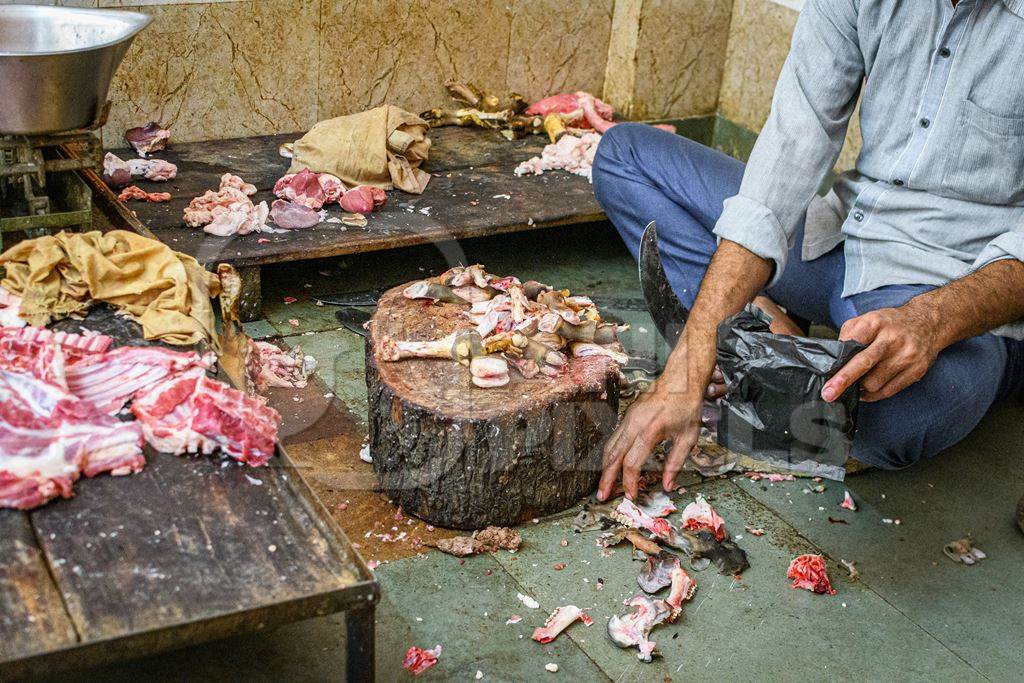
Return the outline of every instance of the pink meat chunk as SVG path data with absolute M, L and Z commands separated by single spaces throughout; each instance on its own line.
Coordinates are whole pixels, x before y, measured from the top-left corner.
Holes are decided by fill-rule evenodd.
M 369 213 L 384 205 L 387 199 L 386 192 L 380 188 L 363 185 L 348 190 L 339 200 L 341 207 L 346 211 L 354 213 Z
M 297 173 L 285 175 L 276 182 L 273 191 L 278 198 L 315 210 L 321 209 L 324 205 L 338 200 L 345 192 L 345 187 L 340 179 L 328 173 L 315 173 L 306 168 Z
M 210 453 L 217 448 L 232 458 L 254 466 L 263 466 L 274 452 L 280 415 L 260 400 L 207 377 L 202 368 L 193 368 L 136 394 L 132 409 L 148 441 L 159 450 L 176 454 L 191 452 Z
M 142 448 L 142 433 L 137 423 L 120 421 L 100 411 L 90 402 L 81 400 L 59 387 L 27 374 L 0 369 L 0 500 L 0 508 L 32 509 L 58 496 L 71 497 L 73 483 L 82 473 L 90 477 L 104 472 L 119 475 L 141 471 L 145 464 Z
M 170 136 L 170 131 L 164 128 L 158 122 L 150 122 L 143 126 L 128 129 L 124 135 L 125 140 L 134 148 L 139 155 L 145 158 L 150 153 L 164 149 Z
M 272 203 L 270 210 L 270 218 L 277 226 L 283 229 L 302 229 L 316 226 L 321 222 L 320 213 L 316 210 L 300 204 L 278 199 Z

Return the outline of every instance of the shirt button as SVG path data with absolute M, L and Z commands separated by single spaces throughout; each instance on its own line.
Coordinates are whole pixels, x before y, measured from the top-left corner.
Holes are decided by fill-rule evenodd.
M 863 221 L 864 217 L 864 213 L 863 212 L 858 210 L 854 212 L 853 217 L 856 222 L 859 222 Z
M 931 122 L 928 118 L 922 118 L 919 122 L 921 127 L 923 128 L 927 128 L 929 127 Z
M 902 186 L 904 185 L 904 181 L 898 178 L 893 180 L 893 184 L 896 186 Z
M 941 58 L 946 58 L 950 57 L 951 53 L 951 52 L 948 47 L 944 47 L 939 50 L 939 54 Z

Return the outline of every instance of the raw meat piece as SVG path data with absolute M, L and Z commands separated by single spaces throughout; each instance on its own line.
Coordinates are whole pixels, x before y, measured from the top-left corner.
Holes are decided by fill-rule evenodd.
M 832 588 L 828 577 L 824 560 L 820 555 L 810 554 L 805 554 L 797 557 L 791 562 L 786 577 L 794 580 L 791 588 L 797 589 L 802 588 L 816 593 L 823 594 L 835 595 L 836 591 Z
M 297 173 L 285 175 L 276 182 L 273 191 L 277 197 L 314 210 L 319 210 L 326 204 L 339 200 L 345 192 L 345 187 L 340 179 L 328 173 L 315 173 L 306 168 Z
M 142 453 L 142 435 L 137 423 L 120 421 L 99 411 L 90 403 L 79 399 L 60 388 L 28 374 L 0 369 L 0 508 L 32 509 L 58 496 L 70 497 L 72 484 L 82 473 L 90 477 L 106 471 L 118 476 L 141 470 L 145 463 Z
M 681 612 L 683 602 L 691 599 L 695 593 L 696 589 L 696 583 L 682 567 L 677 564 L 671 571 L 671 589 L 670 594 L 666 601 L 671 610 L 669 621 L 675 621 Z
M 208 454 L 218 447 L 230 457 L 254 466 L 263 466 L 274 453 L 276 436 L 281 416 L 260 400 L 207 377 L 203 368 L 193 368 L 136 394 L 131 407 L 149 443 L 159 450 L 170 453 L 200 452 Z
M 426 650 L 415 646 L 408 648 L 402 667 L 410 671 L 413 676 L 417 676 L 433 666 L 437 661 L 442 651 L 442 646 L 439 644 L 432 649 Z
M 580 100 L 580 95 L 584 95 L 591 99 L 591 107 L 599 119 L 610 121 L 615 113 L 612 107 L 599 99 L 581 91 L 570 93 L 564 93 L 547 97 L 532 104 L 524 111 L 527 115 L 543 117 L 550 113 L 558 113 L 567 117 L 567 122 L 579 127 L 593 127 L 591 122 L 583 117 L 583 105 Z
M 614 512 L 613 517 L 619 522 L 632 527 L 646 530 L 673 547 L 684 550 L 688 549 L 688 543 L 671 524 L 667 519 L 650 517 L 628 499 L 624 498 Z
M 854 511 L 858 510 L 856 504 L 849 491 L 847 490 L 844 494 L 844 499 L 842 503 L 840 507 Z
M 532 158 L 519 164 L 514 171 L 517 176 L 529 174 L 539 175 L 546 171 L 560 169 L 591 179 L 593 160 L 601 137 L 598 133 L 588 132 L 579 137 L 572 135 L 564 135 L 555 143 L 546 145 L 542 152 L 541 156 Z
M 149 193 L 134 185 L 129 185 L 122 190 L 118 196 L 119 201 L 124 202 L 131 200 L 140 200 L 153 203 L 166 202 L 171 200 L 171 193 L 159 192 Z
M 128 129 L 124 135 L 125 140 L 133 147 L 138 154 L 144 158 L 150 153 L 164 149 L 170 136 L 170 131 L 163 128 L 158 122 L 149 122 L 144 126 Z
M 297 203 L 292 203 L 278 198 L 271 204 L 270 217 L 277 226 L 284 229 L 302 229 L 316 226 L 321 222 L 320 213 L 316 210 Z
M 725 540 L 726 534 L 724 526 L 724 521 L 712 508 L 702 495 L 698 493 L 694 502 L 689 504 L 682 512 L 682 529 L 692 531 L 697 531 L 704 529 L 711 531 L 717 541 Z
M 103 180 L 110 188 L 120 188 L 126 186 L 131 182 L 132 176 L 130 165 L 112 153 L 109 152 L 105 154 L 103 162 Z
M 205 226 L 203 231 L 220 236 L 226 236 L 260 231 L 265 225 L 269 210 L 265 201 L 255 206 L 249 197 L 257 192 L 254 186 L 231 174 L 225 174 L 221 177 L 220 188 L 216 191 L 208 191 L 201 196 L 194 198 L 184 210 L 183 221 L 190 227 Z
M 193 352 L 176 351 L 156 346 L 139 347 L 121 346 L 101 354 L 96 354 L 65 364 L 65 374 L 68 390 L 77 397 L 92 402 L 100 411 L 113 414 L 120 410 L 135 393 L 167 378 L 194 367 L 209 369 L 216 360 L 212 354 L 205 357 Z
M 582 357 L 605 356 L 611 359 L 620 365 L 624 365 L 629 362 L 629 357 L 625 352 L 617 350 L 614 346 L 602 345 L 586 342 L 573 342 L 570 347 L 573 357 Z
M 551 642 L 564 630 L 579 618 L 587 626 L 592 625 L 593 621 L 583 610 L 574 605 L 565 605 L 555 609 L 547 619 L 544 626 L 536 628 L 532 636 L 534 640 L 544 644 Z
M 28 323 L 20 318 L 18 313 L 21 305 L 21 297 L 10 293 L 0 285 L 0 328 L 5 327 L 23 327 Z
M 304 388 L 307 384 L 308 377 L 315 369 L 317 364 L 314 357 L 303 355 L 301 347 L 297 345 L 290 350 L 284 350 L 268 342 L 250 340 L 248 349 L 247 370 L 248 377 L 258 391 L 263 392 L 267 387 Z
M 643 592 L 654 594 L 665 587 L 671 585 L 674 569 L 680 567 L 679 557 L 672 553 L 661 551 L 656 554 L 648 556 L 645 566 L 636 579 Z
M 387 200 L 386 192 L 380 188 L 363 185 L 348 190 L 339 200 L 340 206 L 346 211 L 356 213 L 369 213 L 384 205 Z
M 613 642 L 621 648 L 638 647 L 637 657 L 646 663 L 651 661 L 656 644 L 649 639 L 651 630 L 657 625 L 669 619 L 672 611 L 665 601 L 639 594 L 624 601 L 625 605 L 636 608 L 634 612 L 622 616 L 613 615 L 608 623 L 608 632 Z
M 224 173 L 220 179 L 220 190 L 228 187 L 236 189 L 240 191 L 247 196 L 251 196 L 256 194 L 257 190 L 256 186 L 246 182 L 238 176 L 228 173 Z
M 0 368 L 32 375 L 67 391 L 65 366 L 87 356 L 104 353 L 113 340 L 103 335 L 88 336 L 54 331 L 36 327 L 0 327 Z
M 132 177 L 141 177 L 147 180 L 154 181 L 167 181 L 175 178 L 177 173 L 177 165 L 160 159 L 133 159 L 126 162 Z

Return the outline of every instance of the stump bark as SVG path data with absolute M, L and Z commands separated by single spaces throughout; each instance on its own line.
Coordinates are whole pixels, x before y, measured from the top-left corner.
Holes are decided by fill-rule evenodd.
M 462 314 L 469 304 L 429 304 L 401 296 L 402 286 L 385 292 L 369 325 L 366 346 L 366 376 L 369 404 L 369 441 L 373 465 L 383 491 L 404 510 L 435 525 L 461 529 L 513 524 L 567 509 L 593 490 L 600 475 L 602 446 L 617 422 L 618 396 L 617 367 L 606 357 L 570 358 L 568 369 L 557 378 L 537 377 L 528 381 L 511 369 L 511 382 L 503 387 L 483 389 L 472 385 L 468 368 L 447 359 L 413 359 L 391 362 L 380 360 L 377 350 L 381 339 L 432 341 L 470 323 Z

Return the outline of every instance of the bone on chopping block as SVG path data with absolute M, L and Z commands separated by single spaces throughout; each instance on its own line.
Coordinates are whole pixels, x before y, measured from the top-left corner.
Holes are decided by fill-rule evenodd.
M 543 297 L 592 332 L 606 325 L 593 301 L 542 285 L 487 273 L 481 266 L 460 266 L 433 277 L 386 291 L 367 327 L 367 383 L 369 395 L 370 451 L 381 488 L 402 508 L 432 523 L 455 528 L 479 528 L 490 524 L 507 525 L 567 508 L 589 492 L 600 472 L 600 448 L 616 421 L 618 363 L 606 354 L 567 357 L 568 339 L 539 329 L 540 320 L 549 314 L 564 320 L 536 297 L 557 290 L 561 297 Z M 472 476 L 447 476 L 445 472 L 472 472 Z

